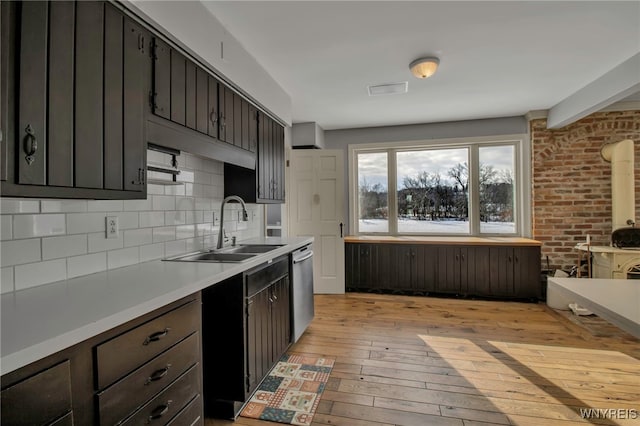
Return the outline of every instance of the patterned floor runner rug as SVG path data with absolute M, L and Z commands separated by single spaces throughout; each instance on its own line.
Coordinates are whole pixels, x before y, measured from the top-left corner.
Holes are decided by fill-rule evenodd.
M 324 390 L 335 361 L 329 358 L 322 358 L 294 355 L 284 355 L 259 386 L 241 412 L 239 416 L 281 423 L 297 425 L 310 425 L 314 414 L 320 401 L 321 395 Z

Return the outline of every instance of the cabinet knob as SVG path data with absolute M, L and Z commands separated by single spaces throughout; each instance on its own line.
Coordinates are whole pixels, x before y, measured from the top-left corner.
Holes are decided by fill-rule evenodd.
M 167 401 L 166 403 L 161 405 L 157 407 L 152 411 L 150 416 L 148 418 L 149 422 L 160 418 L 166 414 L 169 410 L 169 405 L 173 402 L 171 401 Z
M 218 115 L 215 110 L 216 109 L 213 109 L 210 114 L 210 120 L 214 125 L 217 123 L 218 119 Z

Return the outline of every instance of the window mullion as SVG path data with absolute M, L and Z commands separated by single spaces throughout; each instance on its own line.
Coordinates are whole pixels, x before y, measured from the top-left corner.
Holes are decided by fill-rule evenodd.
M 398 233 L 397 185 L 397 174 L 396 151 L 397 150 L 391 149 L 388 152 L 388 210 L 388 218 L 389 234 L 393 235 L 397 235 Z
M 479 207 L 480 203 L 479 196 L 479 174 L 480 170 L 479 161 L 479 148 L 477 144 L 473 144 L 469 148 L 468 186 L 469 194 L 469 213 L 470 235 L 479 235 L 480 231 L 480 218 Z

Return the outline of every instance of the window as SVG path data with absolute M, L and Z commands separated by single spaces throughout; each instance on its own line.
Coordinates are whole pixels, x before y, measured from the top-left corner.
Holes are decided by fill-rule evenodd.
M 465 171 L 468 160 L 468 148 L 458 148 L 454 149 L 435 149 L 400 151 L 396 153 L 398 226 L 398 233 L 438 233 L 469 234 L 467 177 Z
M 388 232 L 388 180 L 387 175 L 388 165 L 387 152 L 380 153 L 364 153 L 358 155 L 358 214 L 360 232 L 368 233 L 379 232 Z
M 478 140 L 435 141 L 419 145 L 404 146 L 398 143 L 390 146 L 370 145 L 350 145 L 352 226 L 356 234 L 421 235 L 498 235 L 511 236 L 522 235 L 530 221 L 529 215 L 522 214 L 530 191 L 523 183 L 521 166 L 524 151 L 529 152 L 521 140 L 505 140 L 477 139 Z M 528 177 L 529 171 L 523 170 Z M 357 199 L 352 194 L 358 194 Z

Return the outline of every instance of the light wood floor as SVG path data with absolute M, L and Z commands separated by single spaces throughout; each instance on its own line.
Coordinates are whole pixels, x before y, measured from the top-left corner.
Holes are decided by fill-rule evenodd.
M 623 332 L 604 337 L 596 335 L 542 304 L 534 304 L 349 293 L 345 295 L 316 295 L 316 317 L 300 341 L 290 348 L 290 353 L 318 355 L 336 358 L 336 364 L 312 425 L 355 426 L 377 426 L 400 425 L 412 426 L 441 425 L 477 426 L 491 424 L 538 425 L 610 424 L 639 425 L 640 419 L 581 419 L 579 408 L 632 409 L 640 416 L 640 341 Z M 208 420 L 207 426 L 226 426 L 231 425 L 266 426 L 274 423 L 238 418 L 237 422 Z

